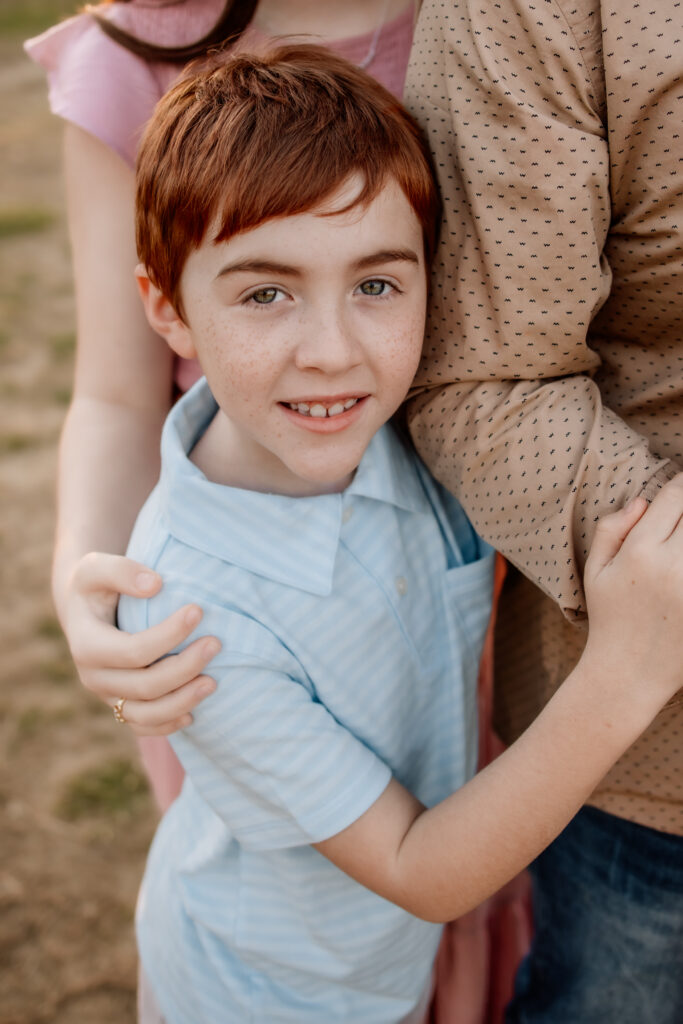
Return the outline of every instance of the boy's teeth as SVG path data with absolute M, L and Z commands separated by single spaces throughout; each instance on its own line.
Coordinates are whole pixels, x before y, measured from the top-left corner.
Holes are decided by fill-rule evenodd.
M 315 403 L 311 405 L 307 403 L 289 403 L 290 408 L 302 414 L 320 418 L 336 416 L 352 407 L 359 399 L 349 399 L 344 402 L 337 402 L 328 408 L 320 403 Z

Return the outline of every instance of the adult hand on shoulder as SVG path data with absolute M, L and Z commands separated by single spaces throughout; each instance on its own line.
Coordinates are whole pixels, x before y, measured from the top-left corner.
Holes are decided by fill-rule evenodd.
M 215 690 L 215 682 L 200 672 L 221 647 L 214 637 L 200 637 L 178 654 L 163 657 L 191 634 L 201 620 L 202 610 L 196 605 L 185 605 L 159 624 L 137 634 L 128 634 L 115 626 L 116 607 L 120 593 L 142 598 L 153 596 L 162 586 L 161 577 L 141 564 L 122 556 L 92 552 L 82 557 L 75 566 L 64 596 L 61 620 L 80 679 L 84 686 L 112 707 L 120 698 L 125 698 L 124 719 L 137 735 L 167 735 L 190 724 L 192 708 Z
M 683 474 L 679 474 L 662 488 L 649 507 L 643 498 L 637 498 L 620 511 L 600 520 L 585 571 L 585 584 L 588 607 L 589 637 L 584 657 L 594 663 L 603 684 L 613 683 L 616 689 L 632 680 L 636 687 L 634 696 L 656 711 L 683 685 L 683 496 Z M 630 696 L 628 689 L 622 695 Z

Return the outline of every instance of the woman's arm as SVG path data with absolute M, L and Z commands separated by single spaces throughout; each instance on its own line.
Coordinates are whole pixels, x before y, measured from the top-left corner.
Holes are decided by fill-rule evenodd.
M 161 586 L 160 579 L 129 560 L 89 554 L 93 552 L 123 553 L 137 513 L 158 476 L 160 431 L 171 401 L 172 357 L 164 342 L 148 326 L 135 287 L 134 178 L 132 170 L 103 143 L 73 125 L 66 125 L 64 148 L 64 166 L 76 291 L 78 344 L 72 404 L 67 415 L 60 444 L 58 487 L 58 511 L 53 576 L 54 601 L 84 685 L 112 704 L 117 697 L 146 699 L 177 691 L 158 705 L 126 705 L 126 717 L 139 732 L 169 732 L 199 699 L 199 689 L 206 681 L 195 678 L 207 662 L 201 640 L 187 649 L 182 660 L 168 659 L 152 670 L 144 669 L 182 641 L 197 624 L 200 609 L 185 607 L 154 630 L 132 638 L 114 629 L 116 604 L 121 591 L 147 597 Z
M 609 768 L 634 741 L 683 682 L 683 639 L 680 626 L 683 609 L 683 474 L 662 490 L 645 516 L 643 498 L 603 521 L 597 530 L 585 577 L 590 627 L 589 641 L 580 663 L 524 735 L 471 782 L 429 811 L 394 780 L 370 809 L 347 829 L 316 847 L 355 880 L 420 917 L 436 921 L 452 920 L 483 901 L 537 856 L 577 812 Z
M 134 176 L 132 170 L 103 143 L 72 124 L 65 125 L 64 162 L 68 214 L 75 280 L 78 346 L 75 369 L 73 401 L 64 427 L 60 455 L 57 584 L 63 560 L 68 565 L 88 550 L 124 551 L 136 514 L 158 476 L 160 430 L 171 403 L 172 355 L 162 339 L 149 328 L 134 283 L 136 256 L 134 236 Z

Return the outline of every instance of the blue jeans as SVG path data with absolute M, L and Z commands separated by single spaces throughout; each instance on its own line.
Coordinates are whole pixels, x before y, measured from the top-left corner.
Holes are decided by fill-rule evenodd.
M 518 971 L 514 997 L 506 1011 L 505 1024 L 683 1024 L 683 839 L 632 823 L 591 808 L 584 808 L 532 866 L 535 938 L 530 952 Z

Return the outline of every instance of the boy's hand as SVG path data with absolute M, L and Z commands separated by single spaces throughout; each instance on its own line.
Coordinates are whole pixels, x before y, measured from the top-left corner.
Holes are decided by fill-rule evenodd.
M 585 584 L 589 617 L 589 637 L 583 660 L 590 665 L 601 685 L 612 686 L 621 698 L 634 697 L 639 705 L 656 712 L 683 684 L 683 474 L 679 474 L 662 489 L 649 508 L 644 498 L 637 498 L 620 511 L 603 519 L 598 526 L 585 573 Z

